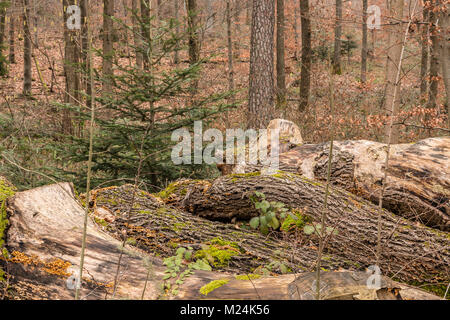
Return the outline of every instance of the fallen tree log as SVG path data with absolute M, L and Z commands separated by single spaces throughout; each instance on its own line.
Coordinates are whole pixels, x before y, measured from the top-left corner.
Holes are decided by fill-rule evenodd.
M 47 186 L 19 193 L 9 199 L 7 209 L 10 222 L 7 235 L 7 247 L 11 256 L 5 261 L 0 260 L 8 274 L 5 289 L 1 287 L 6 283 L 0 282 L 0 297 L 8 299 L 72 299 L 74 292 L 67 287 L 67 281 L 72 272 L 78 269 L 84 210 L 75 199 L 72 185 L 65 183 Z M 122 244 L 105 232 L 109 224 L 114 229 L 123 214 L 122 210 L 130 196 L 130 185 L 119 188 L 109 188 L 96 191 L 93 203 L 93 221 L 88 221 L 85 267 L 81 291 L 81 299 L 141 299 L 143 290 L 146 285 L 144 299 L 159 299 L 166 293 L 160 290 L 166 270 L 161 259 L 136 248 L 137 242 L 133 245 L 127 244 L 123 254 L 116 295 L 112 297 L 112 285 Z M 173 299 L 302 299 L 304 286 L 293 283 L 297 275 L 264 276 L 251 280 L 245 280 L 245 272 L 238 270 L 244 277 L 237 277 L 233 274 L 220 272 L 195 271 L 180 287 L 177 294 L 166 297 Z M 160 209 L 158 217 L 186 217 L 175 215 L 180 212 L 166 207 L 155 197 L 139 191 L 138 199 L 128 221 L 142 227 L 142 219 L 135 219 L 140 211 L 151 212 Z M 164 223 L 154 225 L 150 219 L 146 231 L 140 230 L 143 237 L 152 230 L 172 230 L 179 240 L 185 232 L 188 239 L 196 229 L 184 227 L 174 231 L 175 220 L 167 218 Z M 388 287 L 399 288 L 402 298 L 411 299 L 438 299 L 438 297 L 417 288 L 394 282 Z M 227 283 L 205 296 L 200 290 L 215 280 L 227 279 Z M 160 247 L 156 238 L 149 234 L 147 244 L 154 243 L 155 251 Z M 227 225 L 224 229 L 215 229 L 227 236 L 228 226 L 232 237 L 232 226 Z M 206 221 L 198 227 L 207 227 L 218 223 Z M 118 211 L 111 212 L 100 204 L 105 203 Z M 255 232 L 258 242 L 264 241 L 264 237 Z M 195 224 L 202 222 L 202 218 L 192 217 Z M 171 255 L 161 248 L 162 256 Z M 211 236 L 222 236 L 220 232 Z M 176 216 L 166 214 L 170 211 Z M 311 289 L 306 287 L 305 293 Z M 379 295 L 378 299 L 385 299 Z
M 180 196 L 180 204 L 188 211 L 195 215 L 213 220 L 229 221 L 233 219 L 246 220 L 259 215 L 250 199 L 255 191 L 264 193 L 267 200 L 280 202 L 298 210 L 315 221 L 319 221 L 323 211 L 324 187 L 321 183 L 313 181 L 296 174 L 283 173 L 267 176 L 253 173 L 251 174 L 238 174 L 221 177 L 213 181 L 211 185 L 199 184 L 188 184 L 188 190 L 176 190 Z M 383 210 L 381 214 L 381 228 L 382 253 L 379 264 L 384 273 L 406 281 L 446 283 L 450 280 L 450 234 L 418 224 Z M 343 190 L 331 188 L 328 202 L 327 225 L 336 229 L 338 234 L 330 237 L 327 244 L 328 252 L 340 256 L 364 266 L 376 264 L 375 254 L 378 234 L 377 229 L 379 210 L 375 205 Z
M 450 137 L 439 137 L 426 139 L 413 144 L 400 144 L 391 146 L 388 175 L 383 201 L 383 207 L 396 214 L 404 217 L 441 230 L 450 231 Z M 378 204 L 382 180 L 384 176 L 384 168 L 387 148 L 385 144 L 363 140 L 356 141 L 335 141 L 334 147 L 331 178 L 331 182 L 337 186 Z M 280 155 L 280 170 L 300 174 L 312 180 L 326 181 L 329 149 L 329 142 L 320 144 L 307 144 L 294 147 Z M 243 172 L 255 172 L 261 170 L 261 166 L 241 165 L 236 170 Z

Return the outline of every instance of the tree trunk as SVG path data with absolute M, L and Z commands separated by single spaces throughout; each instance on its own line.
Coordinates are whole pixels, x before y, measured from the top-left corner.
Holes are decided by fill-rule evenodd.
M 80 293 L 82 298 L 105 300 L 105 294 L 110 294 L 119 254 L 123 252 L 122 263 L 127 266 L 122 271 L 115 299 L 162 299 L 160 287 L 164 282 L 163 278 L 166 268 L 162 263 L 162 259 L 135 248 L 135 246 L 153 253 L 159 252 L 162 257 L 173 256 L 175 250 L 173 245 L 202 247 L 208 241 L 224 234 L 243 249 L 250 248 L 250 252 L 243 251 L 232 257 L 228 268 L 245 278 L 245 271 L 251 268 L 238 269 L 238 265 L 263 264 L 267 261 L 274 261 L 271 252 L 283 262 L 292 261 L 293 271 L 298 270 L 295 261 L 297 256 L 306 257 L 315 250 L 307 246 L 294 250 L 291 258 L 285 248 L 277 251 L 276 245 L 282 243 L 272 237 L 263 237 L 260 233 L 236 229 L 232 226 L 218 223 L 191 216 L 160 204 L 155 205 L 155 198 L 140 191 L 136 205 L 142 206 L 139 211 L 149 213 L 149 216 L 133 210 L 130 221 L 131 225 L 129 229 L 135 238 L 121 250 L 121 242 L 108 234 L 121 234 L 124 214 L 123 207 L 130 198 L 130 185 L 119 188 L 110 188 L 94 191 L 93 214 L 87 225 L 87 252 L 84 265 L 85 270 Z M 73 299 L 73 291 L 68 290 L 67 283 L 72 272 L 78 269 L 80 244 L 80 227 L 83 223 L 84 209 L 76 202 L 73 188 L 67 182 L 18 193 L 8 200 L 7 207 L 10 225 L 7 232 L 7 245 L 11 258 L 0 262 L 7 269 L 9 286 L 6 291 L 6 299 Z M 207 299 L 299 299 L 308 292 L 310 286 L 300 285 L 301 281 L 309 279 L 311 273 L 265 276 L 249 281 L 236 279 L 235 275 L 215 270 L 211 272 L 197 271 L 185 278 L 176 295 L 165 296 L 170 299 L 205 299 L 204 295 L 200 294 L 200 288 L 213 280 L 228 279 L 228 283 L 208 294 Z M 406 299 L 436 299 L 440 298 L 424 291 L 382 278 L 383 282 L 389 282 L 393 288 L 399 288 L 401 296 Z M 329 277 L 339 279 L 341 274 L 349 273 L 325 272 L 323 276 L 324 281 Z M 365 280 L 369 275 L 362 272 L 352 273 L 352 277 L 362 275 L 362 289 L 366 292 Z M 124 199 L 116 214 L 111 215 L 105 206 L 112 208 Z M 331 281 L 332 287 L 339 289 L 341 282 Z M 182 239 L 196 239 L 194 244 L 184 243 Z M 294 241 L 284 242 L 282 246 L 293 247 Z M 155 207 L 167 214 L 155 215 Z M 324 262 L 329 265 L 332 258 L 331 254 Z M 167 242 L 159 240 L 160 231 Z M 174 284 L 176 277 L 165 281 Z M 258 263 L 258 252 L 264 256 Z M 107 224 L 105 213 L 111 218 Z M 199 235 L 193 234 L 194 229 L 199 230 Z M 215 229 L 220 234 L 213 234 Z M 286 258 L 279 257 L 284 254 Z
M 402 21 L 404 1 L 402 0 L 390 0 L 390 9 L 389 13 L 391 20 L 391 24 L 389 34 L 386 69 L 386 84 L 384 109 L 386 110 L 386 115 L 390 117 L 394 117 L 397 115 L 401 97 L 400 90 L 397 88 L 397 94 L 394 102 L 394 96 L 395 88 L 400 86 L 400 83 L 396 83 L 396 78 L 400 62 L 400 58 L 403 39 L 403 29 L 402 24 L 397 21 Z M 393 143 L 398 143 L 399 135 L 399 130 L 398 126 L 392 126 L 391 141 Z M 389 124 L 387 124 L 385 129 L 387 138 L 389 135 Z
M 336 74 L 341 74 L 342 70 L 341 69 L 341 45 L 342 23 L 342 0 L 336 0 L 335 3 L 335 11 L 336 15 L 334 35 L 334 45 L 333 68 L 333 72 Z
M 24 42 L 24 71 L 23 94 L 26 95 L 31 95 L 32 81 L 32 46 L 31 42 L 30 21 L 30 9 L 29 0 L 23 0 L 23 20 Z
M 432 6 L 429 11 L 430 19 L 430 38 L 431 42 L 430 53 L 430 71 L 429 75 L 430 81 L 429 89 L 428 106 L 430 108 L 435 108 L 437 105 L 437 98 L 439 79 L 439 68 L 440 70 L 439 61 L 439 55 L 441 52 L 439 47 L 440 41 L 439 25 L 440 25 L 439 17 L 439 13 L 432 10 L 438 6 L 438 0 L 432 1 Z
M 362 38 L 361 59 L 361 82 L 364 83 L 366 82 L 367 72 L 367 49 L 368 51 L 367 42 L 367 35 L 368 31 L 367 24 L 367 14 L 368 4 L 367 0 L 363 0 L 363 5 L 362 12 L 363 10 L 362 21 Z
M 300 49 L 299 40 L 298 24 L 299 12 L 299 8 L 296 4 L 296 1 L 294 1 L 294 21 L 293 25 L 295 44 L 295 50 L 294 57 L 297 62 L 299 59 L 299 47 Z
M 5 48 L 4 41 L 5 43 L 5 35 L 6 15 L 6 7 L 3 7 L 1 3 L 0 4 L 0 76 L 4 76 L 7 75 L 8 71 L 7 65 L 6 63 L 6 59 L 3 55 L 3 51 Z
M 211 184 L 201 183 L 188 188 L 180 203 L 181 207 L 195 215 L 212 220 L 228 221 L 235 220 L 248 220 L 259 215 L 250 199 L 255 191 L 263 193 L 268 201 L 280 202 L 291 208 L 294 208 L 304 216 L 316 223 L 321 220 L 325 188 L 323 184 L 305 178 L 295 174 L 280 173 L 275 175 L 238 175 L 224 176 L 214 180 Z M 397 216 L 387 211 L 382 211 L 382 232 L 381 236 L 383 252 L 378 263 L 384 274 L 407 281 L 421 279 L 426 281 L 447 283 L 450 279 L 450 240 L 449 233 L 432 229 Z M 375 261 L 375 251 L 377 244 L 377 206 L 361 199 L 354 195 L 332 187 L 328 199 L 329 206 L 326 225 L 332 227 L 337 234 L 328 237 L 326 248 L 328 253 L 345 257 L 351 261 L 363 266 L 373 265 Z M 317 245 L 317 239 L 312 236 L 311 241 Z
M 231 0 L 227 0 L 226 5 L 226 9 L 227 31 L 227 39 L 228 61 L 228 75 L 229 89 L 230 91 L 234 91 L 234 79 L 233 58 L 232 33 L 231 14 L 230 1 Z M 231 98 L 231 103 L 234 103 L 234 93 Z M 227 115 L 227 125 L 228 123 L 228 113 Z
M 309 0 L 300 0 L 301 27 L 302 39 L 302 56 L 300 88 L 300 93 L 299 112 L 305 112 L 309 102 L 310 88 L 311 61 L 312 56 L 311 37 L 311 28 L 310 19 L 309 4 Z
M 247 127 L 253 129 L 266 128 L 273 115 L 274 109 L 274 81 L 273 77 L 274 65 L 274 38 L 274 2 L 271 0 L 253 0 L 251 35 L 250 60 L 249 89 L 249 97 L 247 121 Z
M 87 91 L 85 91 L 87 95 L 86 102 L 87 107 L 90 108 L 91 106 L 91 99 L 89 98 L 92 94 L 91 82 L 87 78 L 88 73 L 89 75 L 90 62 L 88 58 L 89 48 L 88 33 L 89 31 L 88 20 L 89 0 L 80 0 L 81 20 L 82 18 L 81 25 L 81 61 L 83 65 L 84 73 L 86 75 L 83 79 L 83 88 Z M 81 127 L 80 132 L 81 134 Z
M 111 82 L 111 78 L 113 75 L 113 68 L 114 46 L 114 33 L 115 35 L 113 19 L 114 15 L 114 0 L 103 0 L 104 7 L 103 12 L 103 58 L 102 62 L 103 78 L 103 90 L 108 93 L 111 93 L 112 87 Z
M 450 231 L 450 178 L 442 172 L 449 172 L 450 147 L 450 138 L 443 137 L 423 140 L 413 144 L 391 145 L 390 168 L 383 203 L 385 208 L 398 215 L 424 224 L 439 229 Z M 333 163 L 331 175 L 331 182 L 337 186 L 373 202 L 377 205 L 381 188 L 380 183 L 384 175 L 383 167 L 385 159 L 385 144 L 362 140 L 360 141 L 336 141 L 333 156 Z M 314 145 L 301 145 L 279 155 L 280 170 L 299 174 L 318 181 L 326 181 L 326 170 L 328 154 L 328 143 Z M 259 171 L 261 166 L 249 166 L 239 169 L 245 172 Z M 286 150 L 286 145 L 279 148 Z
M 16 63 L 15 56 L 15 23 L 16 19 L 15 15 L 12 11 L 10 17 L 10 21 L 9 38 L 10 36 L 9 43 L 9 60 L 10 64 L 14 64 Z M 13 11 L 15 8 L 15 0 L 11 1 L 11 10 Z
M 196 0 L 186 0 L 187 4 L 188 22 L 188 27 L 189 41 L 188 39 L 189 47 L 189 61 L 191 65 L 195 64 L 199 61 L 200 57 L 200 49 L 198 29 L 199 28 L 198 21 L 198 15 L 197 4 Z
M 174 13 L 176 24 L 176 36 L 178 39 L 180 33 L 179 26 L 179 0 L 173 0 L 174 4 Z M 176 43 L 176 45 L 174 53 L 174 64 L 179 64 L 179 41 L 177 38 Z
M 429 46 L 428 48 L 429 34 L 429 10 L 425 4 L 423 7 L 423 20 L 424 24 L 422 24 L 421 53 L 421 58 L 420 81 L 420 92 L 421 100 L 424 101 L 426 100 L 427 92 L 427 83 L 428 61 L 428 54 Z
M 80 105 L 80 92 L 81 88 L 80 75 L 77 69 L 80 62 L 81 55 L 79 43 L 80 39 L 80 31 L 76 29 L 69 29 L 67 23 L 69 16 L 67 12 L 68 5 L 76 5 L 77 1 L 73 0 L 64 0 L 63 3 L 64 38 L 65 43 L 64 62 L 65 83 L 64 102 L 73 105 Z M 72 118 L 70 110 L 66 109 L 63 112 L 62 132 L 65 134 L 73 134 L 73 129 Z
M 150 49 L 152 40 L 150 30 L 150 12 L 151 0 L 140 0 L 140 8 L 142 24 L 141 25 L 141 33 L 140 37 L 142 38 L 142 46 L 143 68 L 147 70 L 150 66 L 149 54 L 147 53 L 147 49 Z
M 285 37 L 284 33 L 285 25 L 284 4 L 284 0 L 277 0 L 277 31 L 276 52 L 277 62 L 276 66 L 277 74 L 277 107 L 283 109 L 286 107 L 286 91 L 285 68 Z
M 441 46 L 442 46 L 441 60 L 442 68 L 442 72 L 446 94 L 446 98 L 445 103 L 447 107 L 447 115 L 448 127 L 450 130 L 450 68 L 450 11 L 448 7 L 442 13 L 441 24 L 443 32 L 442 33 L 442 37 L 443 37 Z

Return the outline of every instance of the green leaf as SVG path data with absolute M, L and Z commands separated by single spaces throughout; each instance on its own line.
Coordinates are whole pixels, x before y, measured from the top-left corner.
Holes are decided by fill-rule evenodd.
M 186 250 L 184 247 L 181 247 L 177 249 L 176 254 L 178 256 L 182 256 Z
M 191 260 L 192 256 L 192 251 L 188 250 L 190 251 L 186 251 L 184 255 L 186 261 L 187 260 Z
M 253 229 L 257 229 L 259 225 L 260 221 L 260 218 L 259 217 L 255 217 L 251 219 L 249 225 L 250 223 L 250 225 Z
M 265 224 L 263 225 L 261 225 L 260 228 L 261 233 L 265 235 L 269 233 L 268 232 L 269 230 L 267 225 Z
M 279 221 L 275 216 L 271 221 L 271 226 L 274 230 L 278 229 L 280 225 Z
M 265 211 L 270 207 L 270 203 L 268 201 L 264 200 L 261 203 L 260 207 L 263 212 L 267 212 Z

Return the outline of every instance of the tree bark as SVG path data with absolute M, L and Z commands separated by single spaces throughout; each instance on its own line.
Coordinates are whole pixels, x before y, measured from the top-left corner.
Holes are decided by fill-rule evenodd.
M 176 35 L 178 39 L 180 31 L 179 28 L 179 0 L 173 0 L 174 4 L 174 13 L 176 25 Z M 179 64 L 179 41 L 177 38 L 174 54 L 174 64 Z
M 333 72 L 336 74 L 341 74 L 342 70 L 341 69 L 341 45 L 342 23 L 342 0 L 336 0 L 335 3 L 335 11 L 336 15 L 334 35 L 334 45 L 333 68 Z
M 10 64 L 14 64 L 16 63 L 15 56 L 15 24 L 16 18 L 13 12 L 11 12 L 10 17 L 10 21 L 9 38 L 10 36 L 9 43 L 9 60 Z M 15 0 L 11 1 L 11 10 L 15 9 Z
M 270 0 L 253 0 L 251 35 L 250 60 L 249 89 L 249 96 L 247 122 L 247 127 L 254 129 L 265 128 L 271 119 L 274 109 L 274 81 L 273 77 L 274 65 L 274 38 L 274 2 Z
M 434 0 L 431 7 L 429 11 L 430 19 L 430 30 L 429 28 L 431 42 L 430 53 L 429 91 L 428 102 L 428 108 L 435 108 L 437 105 L 437 98 L 439 79 L 439 71 L 440 67 L 439 64 L 440 60 L 439 58 L 440 50 L 439 46 L 440 42 L 439 26 L 440 24 L 439 17 L 439 13 L 434 11 L 433 9 L 438 7 L 438 1 Z
M 3 4 L 0 4 L 0 76 L 4 76 L 7 74 L 8 70 L 6 63 L 6 59 L 3 55 L 3 51 L 5 48 L 4 42 L 5 42 L 6 11 L 6 7 L 3 7 Z
M 85 210 L 76 202 L 73 188 L 68 183 L 46 186 L 19 193 L 8 200 L 7 210 L 10 223 L 7 234 L 7 247 L 10 253 L 10 259 L 0 261 L 2 267 L 6 266 L 9 288 L 5 290 L 0 286 L 0 293 L 6 293 L 6 299 L 73 299 L 73 293 L 67 287 L 68 278 L 78 265 L 80 239 L 79 230 Z M 104 232 L 111 233 L 119 224 L 112 220 L 106 228 L 99 215 L 108 211 L 101 204 L 106 202 L 110 205 L 122 201 L 115 194 L 124 190 L 125 194 L 124 199 L 129 199 L 130 186 L 97 191 L 92 218 L 88 220 L 87 231 L 87 253 L 84 265 L 86 269 L 82 282 L 81 295 L 84 299 L 104 299 L 110 292 L 118 255 L 123 251 L 122 263 L 128 267 L 122 269 L 122 274 L 115 299 L 155 299 L 162 298 L 160 288 L 166 267 L 164 267 L 161 259 L 135 248 L 137 246 L 153 252 L 150 245 L 154 243 L 158 253 L 161 247 L 154 239 L 151 224 L 138 228 L 146 218 L 140 219 L 133 213 L 131 222 L 135 233 L 140 236 L 134 245 L 127 245 L 122 251 L 120 242 Z M 312 273 L 265 276 L 249 281 L 236 279 L 234 275 L 216 270 L 211 272 L 198 271 L 184 279 L 184 284 L 180 285 L 178 294 L 164 297 L 170 299 L 202 299 L 206 297 L 199 292 L 200 288 L 214 280 L 227 279 L 228 283 L 208 294 L 207 299 L 301 299 L 306 296 L 310 286 L 301 285 L 301 281 L 308 281 Z M 412 287 L 383 278 L 383 282 L 389 282 L 391 288 L 399 288 L 402 297 L 408 299 L 440 299 L 438 297 Z M 167 230 L 173 228 L 173 241 L 180 241 L 179 234 L 190 233 L 189 228 L 177 229 L 180 224 L 173 220 L 166 220 L 169 224 L 160 228 L 161 224 L 156 224 L 156 230 Z M 154 212 L 156 198 L 146 195 L 140 198 L 139 203 L 149 207 L 142 207 L 143 211 Z M 241 257 L 233 255 L 233 261 L 251 261 L 256 258 L 249 253 L 242 252 Z M 339 279 L 342 274 L 349 272 L 325 272 L 323 278 Z M 367 291 L 364 280 L 370 275 L 362 272 L 352 273 L 352 280 L 357 273 L 363 281 L 362 291 Z M 257 244 L 268 240 L 254 231 Z M 341 282 L 331 280 L 332 289 L 340 289 Z M 161 256 L 172 255 L 174 250 L 172 246 L 168 253 L 164 252 Z M 244 270 L 236 269 L 237 274 L 245 276 Z M 213 233 L 201 241 L 218 236 Z M 172 208 L 166 208 L 168 212 L 178 212 Z M 206 220 L 200 219 L 201 223 L 213 223 Z M 118 222 L 123 213 L 117 213 Z M 192 245 L 181 243 L 181 247 Z M 156 221 L 160 221 L 159 217 L 155 217 Z M 196 222 L 199 218 L 192 217 Z M 165 207 L 158 205 L 160 209 Z
M 103 55 L 102 59 L 103 83 L 103 90 L 107 92 L 107 93 L 111 93 L 112 87 L 111 82 L 111 78 L 113 75 L 113 68 L 114 46 L 114 33 L 115 35 L 113 19 L 114 15 L 114 0 L 104 0 L 103 2 L 104 6 L 103 11 Z
M 277 0 L 277 37 L 276 46 L 277 58 L 276 62 L 277 78 L 277 107 L 283 109 L 286 107 L 286 91 L 285 68 L 285 37 L 284 33 L 285 27 L 284 2 L 284 0 Z
M 228 62 L 228 75 L 229 89 L 230 91 L 234 91 L 234 79 L 233 56 L 232 34 L 231 13 L 231 7 L 230 0 L 227 0 L 226 5 L 226 9 L 227 31 L 227 40 Z M 234 104 L 234 94 L 232 94 L 230 102 Z M 228 112 L 226 116 L 227 120 L 227 125 L 228 123 Z
M 199 61 L 200 57 L 200 47 L 198 29 L 199 28 L 198 21 L 198 13 L 197 4 L 196 0 L 186 0 L 187 9 L 188 17 L 188 27 L 189 41 L 188 39 L 189 47 L 189 61 L 191 65 L 195 64 Z
M 31 95 L 32 81 L 32 48 L 31 40 L 30 23 L 30 9 L 29 0 L 23 0 L 23 20 L 24 42 L 24 71 L 23 94 L 26 95 Z
M 450 177 L 442 172 L 449 172 L 450 146 L 450 138 L 443 137 L 423 140 L 413 144 L 391 145 L 390 166 L 383 204 L 385 208 L 398 215 L 438 229 L 450 231 Z M 381 188 L 380 183 L 383 177 L 386 144 L 362 140 L 360 141 L 336 141 L 333 156 L 333 163 L 331 175 L 331 182 L 336 186 L 358 195 L 377 204 Z M 304 145 L 295 147 L 288 151 L 280 154 L 280 170 L 300 174 L 311 179 L 322 181 L 326 181 L 326 160 L 328 156 L 328 143 L 314 145 Z M 260 171 L 260 166 L 248 166 L 240 169 L 246 172 Z M 286 146 L 281 146 L 282 149 L 286 150 Z
M 65 83 L 64 102 L 73 105 L 80 105 L 80 95 L 81 85 L 80 74 L 77 69 L 79 65 L 81 57 L 80 42 L 80 30 L 75 29 L 71 30 L 68 28 L 67 23 L 69 17 L 67 11 L 68 6 L 77 4 L 76 0 L 64 0 L 63 3 L 64 38 L 65 43 L 64 62 Z M 66 109 L 63 112 L 62 132 L 65 134 L 74 134 L 73 129 L 72 118 L 70 110 Z
M 390 0 L 390 8 L 389 13 L 391 20 L 391 24 L 389 34 L 386 70 L 386 80 L 385 101 L 384 108 L 388 117 L 394 117 L 397 115 L 401 97 L 400 90 L 397 90 L 397 94 L 394 102 L 394 94 L 396 86 L 400 87 L 400 83 L 396 83 L 396 76 L 400 62 L 400 58 L 403 39 L 403 30 L 402 23 L 397 22 L 403 20 L 403 12 L 404 0 Z M 399 135 L 399 126 L 392 126 L 391 141 L 393 143 L 398 143 Z M 389 124 L 387 124 L 385 129 L 387 138 L 389 135 Z
M 310 89 L 311 61 L 312 57 L 311 36 L 310 11 L 309 13 L 309 0 L 300 0 L 301 27 L 302 41 L 302 48 L 301 71 L 300 89 L 300 93 L 299 112 L 305 112 L 309 102 Z
M 209 185 L 202 184 L 190 186 L 180 205 L 194 215 L 213 220 L 229 221 L 233 219 L 248 220 L 259 215 L 249 198 L 257 191 L 264 193 L 268 201 L 282 202 L 287 206 L 301 211 L 303 215 L 316 222 L 320 221 L 323 209 L 323 202 L 325 187 L 321 184 L 295 174 L 281 173 L 273 176 L 253 175 L 234 175 L 218 178 Z M 387 211 L 382 211 L 382 232 L 381 236 L 383 251 L 379 266 L 384 274 L 406 281 L 421 279 L 426 281 L 447 283 L 450 279 L 450 238 L 448 233 L 429 228 L 397 216 Z M 377 206 L 361 199 L 354 195 L 333 187 L 328 199 L 329 203 L 326 225 L 332 227 L 338 233 L 327 238 L 326 252 L 343 257 L 360 265 L 367 266 L 374 264 L 377 241 Z M 317 245 L 317 240 L 312 237 L 311 241 Z
M 150 20 L 150 10 L 151 0 L 140 0 L 140 10 L 142 23 L 141 26 L 141 33 L 140 37 L 142 38 L 142 48 L 143 68 L 147 69 L 150 67 L 150 63 L 149 55 L 146 50 L 151 47 L 151 43 Z
M 429 38 L 429 10 L 425 4 L 423 7 L 423 20 L 424 24 L 422 25 L 421 52 L 421 58 L 420 81 L 420 93 L 422 101 L 426 100 L 427 92 L 427 84 L 428 62 L 428 52 L 429 48 L 428 44 Z
M 364 83 L 366 82 L 367 74 L 367 52 L 368 48 L 367 45 L 367 35 L 368 31 L 367 24 L 367 14 L 368 4 L 367 0 L 363 0 L 363 5 L 362 12 L 363 10 L 362 21 L 362 38 L 361 59 L 361 82 Z
M 442 52 L 441 56 L 442 72 L 446 94 L 446 98 L 445 103 L 447 107 L 447 125 L 450 129 L 450 43 L 450 11 L 447 6 L 442 13 L 441 23 L 443 32 L 442 33 L 443 37 L 442 44 Z

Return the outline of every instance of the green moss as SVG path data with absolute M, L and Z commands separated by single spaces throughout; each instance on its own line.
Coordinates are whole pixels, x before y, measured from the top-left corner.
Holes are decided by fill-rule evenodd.
M 7 218 L 6 205 L 6 199 L 14 195 L 17 190 L 4 179 L 0 176 L 0 245 L 1 255 L 3 256 L 7 255 L 7 251 L 3 248 L 5 241 L 5 236 L 6 236 L 5 232 L 9 222 Z M 4 272 L 0 267 L 0 281 L 4 281 Z
M 426 284 L 422 282 L 416 281 L 411 280 L 411 281 L 406 282 L 406 284 L 422 289 L 430 293 L 437 295 L 441 297 L 444 297 L 447 289 L 448 283 L 436 284 Z M 394 278 L 392 279 L 399 282 L 405 282 L 400 279 Z M 447 300 L 450 300 L 450 297 L 447 293 Z
M 156 194 L 156 196 L 162 198 L 160 199 L 165 199 L 169 198 L 170 195 L 178 191 L 179 191 L 181 195 L 185 195 L 187 193 L 187 189 L 184 187 L 183 183 L 180 183 L 179 181 L 169 184 L 165 189 L 160 192 Z
M 236 182 L 241 178 L 245 178 L 249 177 L 260 176 L 261 174 L 261 172 L 259 171 L 255 172 L 252 172 L 240 174 L 231 174 L 231 182 Z
M 138 243 L 137 242 L 135 238 L 127 238 L 126 242 L 128 242 L 126 243 L 134 246 Z
M 229 281 L 229 279 L 221 279 L 219 280 L 214 280 L 207 284 L 201 287 L 200 290 L 199 290 L 201 294 L 206 296 L 211 292 L 220 287 L 228 283 Z
M 98 224 L 102 226 L 106 227 L 108 226 L 108 222 L 103 219 L 96 217 L 94 217 L 94 221 Z
M 209 241 L 210 245 L 196 252 L 194 257 L 200 259 L 206 258 L 212 266 L 219 268 L 228 266 L 229 262 L 232 257 L 240 254 L 240 248 L 236 243 L 223 240 L 220 238 L 215 238 Z
M 245 275 L 236 275 L 235 278 L 239 280 L 252 280 L 257 279 L 261 277 L 261 275 L 257 274 L 247 274 Z
M 302 229 L 309 221 L 308 217 L 304 216 L 301 211 L 297 209 L 294 209 L 290 212 L 298 219 L 296 219 L 290 214 L 287 215 L 287 216 L 282 223 L 280 230 L 287 232 L 291 231 L 295 228 L 297 228 Z

